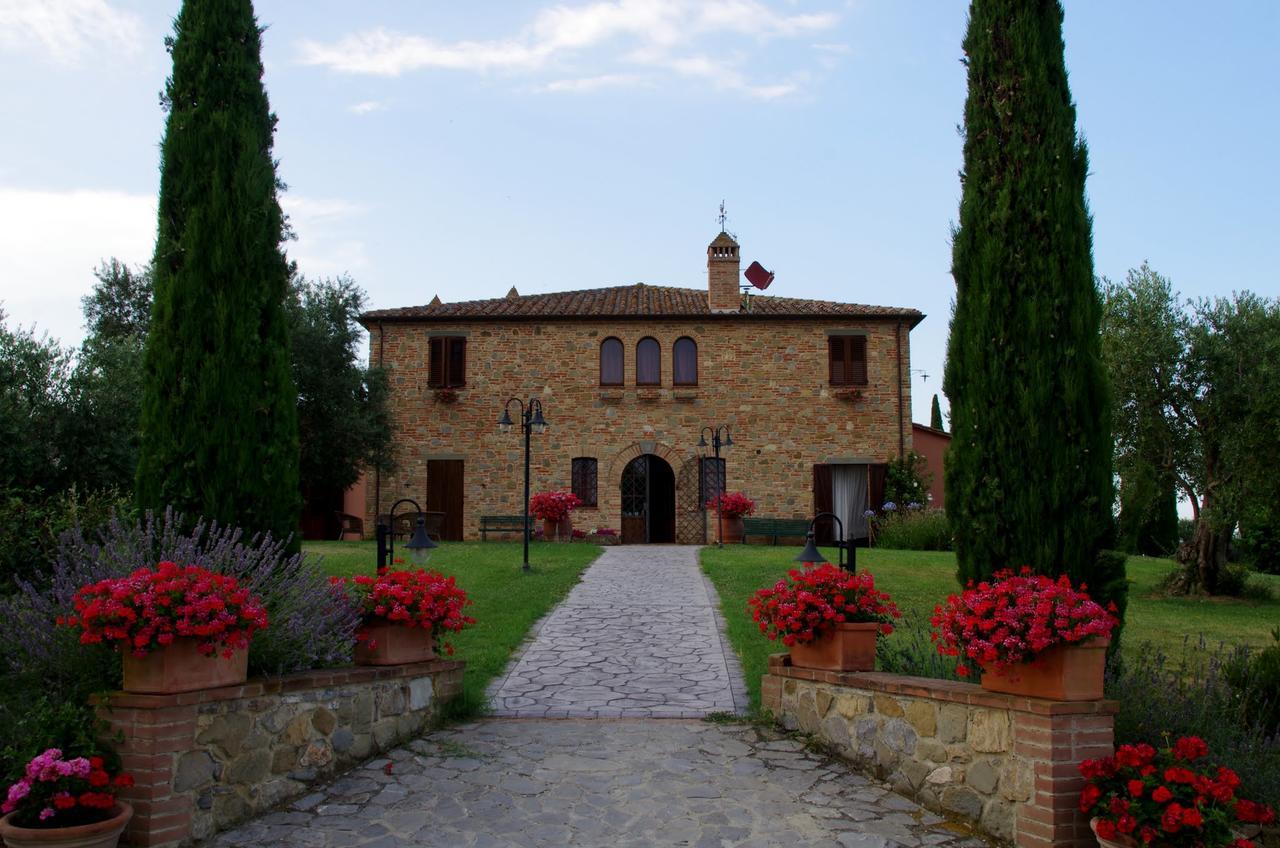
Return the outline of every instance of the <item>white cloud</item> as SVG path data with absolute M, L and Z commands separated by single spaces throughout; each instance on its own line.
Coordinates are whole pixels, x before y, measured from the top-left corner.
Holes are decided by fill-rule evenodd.
M 95 279 L 92 272 L 103 260 L 113 256 L 130 265 L 143 265 L 150 261 L 154 246 L 156 222 L 156 197 L 106 191 L 78 191 L 54 192 L 0 187 L 0 255 L 5 257 L 6 270 L 0 286 L 0 298 L 9 323 L 44 328 L 65 344 L 77 344 L 83 336 L 80 297 L 90 292 Z
M 580 92 L 652 81 L 649 74 L 635 72 L 637 67 L 705 79 L 719 89 L 735 90 L 754 97 L 778 97 L 799 90 L 797 80 L 760 82 L 748 79 L 741 69 L 743 59 L 711 60 L 696 51 L 706 37 L 745 37 L 761 42 L 777 38 L 791 38 L 830 29 L 839 21 L 835 14 L 790 14 L 777 12 L 759 0 L 604 0 L 572 6 L 556 5 L 541 9 L 521 32 L 509 38 L 448 42 L 376 28 L 350 35 L 328 44 L 305 40 L 300 46 L 301 62 L 343 72 L 394 77 L 421 69 L 447 69 L 480 73 L 501 72 L 526 74 L 572 67 L 573 73 L 543 84 L 540 91 Z
M 73 63 L 91 46 L 109 46 L 113 50 L 138 51 L 143 31 L 138 15 L 114 8 L 104 0 L 0 0 L 0 46 L 12 49 L 38 44 L 58 62 Z
M 548 92 L 576 92 L 581 93 L 592 92 L 603 88 L 633 86 L 646 82 L 649 78 L 639 74 L 606 74 L 591 77 L 571 78 L 555 80 L 542 86 L 540 90 Z
M 348 108 L 348 111 L 358 115 L 368 114 L 373 112 L 385 110 L 387 108 L 384 102 L 372 101 L 364 101 L 354 104 Z

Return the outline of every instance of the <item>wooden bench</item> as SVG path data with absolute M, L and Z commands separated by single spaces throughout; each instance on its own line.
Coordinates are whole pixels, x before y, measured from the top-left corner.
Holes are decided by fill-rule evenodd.
M 744 518 L 743 543 L 747 544 L 750 536 L 767 536 L 772 538 L 772 542 L 776 547 L 779 537 L 798 537 L 803 539 L 809 530 L 810 520 L 804 519 Z
M 487 540 L 487 532 L 522 532 L 524 525 L 524 515 L 487 515 L 480 517 L 480 529 L 482 540 Z M 534 519 L 530 515 L 529 526 L 533 526 Z

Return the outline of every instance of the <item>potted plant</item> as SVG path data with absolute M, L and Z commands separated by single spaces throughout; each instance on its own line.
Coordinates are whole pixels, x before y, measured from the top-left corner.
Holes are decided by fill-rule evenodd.
M 1233 770 L 1207 762 L 1208 745 L 1198 737 L 1181 737 L 1170 746 L 1159 750 L 1148 744 L 1121 745 L 1113 756 L 1081 762 L 1079 769 L 1086 779 L 1079 801 L 1080 812 L 1091 817 L 1091 825 L 1102 847 L 1150 845 L 1154 848 L 1254 848 L 1247 836 L 1276 821 L 1275 810 L 1265 805 L 1235 796 L 1240 780 Z
M 617 530 L 613 528 L 601 527 L 596 529 L 592 535 L 593 540 L 596 544 L 604 546 L 612 546 L 620 544 L 620 537 Z
M 958 658 L 957 674 L 968 677 L 976 667 L 982 670 L 981 685 L 987 690 L 1059 700 L 1094 700 L 1102 698 L 1105 651 L 1117 619 L 1082 590 L 1073 588 L 1067 575 L 1056 579 L 1034 574 L 1025 566 L 1018 575 L 1007 569 L 995 573 L 993 582 L 972 583 L 960 596 L 952 595 L 934 610 L 932 638 L 940 654 Z
M 743 517 L 754 514 L 755 503 L 742 492 L 728 492 L 709 499 L 706 506 L 710 510 L 715 510 L 719 517 L 721 542 L 738 543 L 743 540 Z
M 0 808 L 0 837 L 9 848 L 30 848 L 34 846 L 78 848 L 115 848 L 133 813 L 132 806 L 115 798 L 118 789 L 133 786 L 133 779 L 99 756 L 64 758 L 61 749 L 50 748 L 27 763 L 23 776 L 8 788 L 7 796 Z
M 354 595 L 363 620 L 356 637 L 355 662 L 361 665 L 394 665 L 425 661 L 434 658 L 439 637 L 446 632 L 458 632 L 477 621 L 464 613 L 464 608 L 472 603 L 465 591 L 456 585 L 454 578 L 435 571 L 389 571 L 375 577 L 332 578 L 335 583 L 344 583 Z M 441 644 L 445 653 L 453 655 L 452 644 Z
M 248 647 L 254 633 L 268 626 L 268 618 L 263 603 L 232 576 L 215 573 L 199 566 L 162 562 L 154 569 L 143 567 L 124 577 L 106 579 L 80 588 L 73 599 L 74 615 L 61 619 L 61 623 L 81 628 L 80 643 L 110 643 L 121 649 L 125 692 L 166 694 L 242 683 L 246 678 Z
M 748 606 L 761 631 L 771 640 L 779 639 L 789 648 L 792 666 L 839 671 L 869 671 L 874 669 L 877 637 L 893 633 L 892 620 L 900 617 L 900 612 L 887 593 L 877 590 L 871 572 L 852 573 L 828 563 L 819 566 L 790 570 L 787 577 L 770 587 L 760 589 L 749 599 Z
M 582 502 L 573 492 L 563 491 L 538 492 L 531 498 L 529 510 L 533 516 L 542 520 L 544 537 L 548 539 L 557 538 L 563 541 L 567 541 L 571 538 L 572 530 L 571 514 Z

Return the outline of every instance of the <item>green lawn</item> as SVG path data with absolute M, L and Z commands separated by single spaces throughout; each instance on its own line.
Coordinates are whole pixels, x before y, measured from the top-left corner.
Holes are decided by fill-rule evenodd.
M 533 542 L 530 548 L 531 573 L 521 573 L 522 552 L 520 542 L 445 543 L 435 550 L 427 567 L 452 575 L 474 602 L 467 610 L 479 623 L 450 638 L 455 647 L 455 658 L 467 661 L 463 697 L 450 711 L 456 715 L 473 715 L 484 707 L 484 689 L 491 679 L 500 674 L 532 625 L 569 592 L 586 566 L 600 554 L 600 547 L 584 543 L 565 544 Z M 305 553 L 322 555 L 325 570 L 332 575 L 374 574 L 375 551 L 373 542 L 308 542 L 303 545 Z
M 1169 560 L 1132 556 L 1127 563 L 1131 589 L 1123 645 L 1131 647 L 1145 641 L 1180 649 L 1188 636 L 1194 643 L 1202 635 L 1212 644 L 1222 642 L 1261 645 L 1271 644 L 1270 629 L 1280 624 L 1280 576 L 1258 574 L 1252 581 L 1271 587 L 1271 601 L 1220 599 L 1171 599 L 1155 595 L 1157 583 L 1173 566 Z M 741 657 L 754 707 L 758 707 L 760 677 L 764 674 L 768 655 L 785 649 L 765 638 L 746 612 L 746 600 L 758 588 L 772 584 L 798 563 L 791 561 L 800 548 L 734 545 L 719 549 L 710 546 L 702 551 L 702 567 L 719 592 L 731 642 Z M 928 614 L 950 593 L 957 590 L 954 556 L 950 553 L 871 549 L 858 551 L 858 569 L 875 573 L 877 586 L 890 593 L 907 618 L 927 625 Z M 823 550 L 823 555 L 836 562 L 836 550 Z M 887 638 L 904 638 L 904 632 Z

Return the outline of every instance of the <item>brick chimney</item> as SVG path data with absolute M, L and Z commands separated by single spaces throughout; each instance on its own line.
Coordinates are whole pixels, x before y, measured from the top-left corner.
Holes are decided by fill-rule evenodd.
M 711 311 L 715 313 L 740 312 L 741 307 L 740 278 L 740 251 L 738 243 L 726 232 L 722 231 L 708 246 L 708 277 L 709 293 L 708 300 Z

